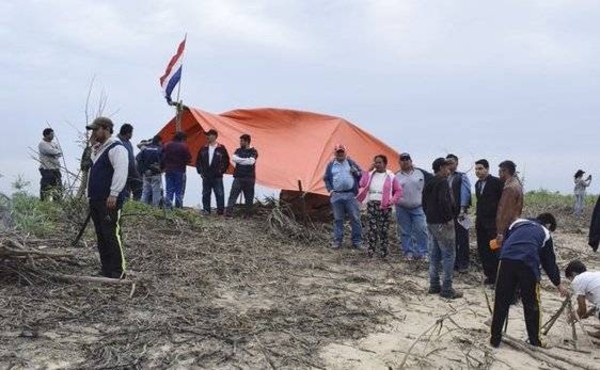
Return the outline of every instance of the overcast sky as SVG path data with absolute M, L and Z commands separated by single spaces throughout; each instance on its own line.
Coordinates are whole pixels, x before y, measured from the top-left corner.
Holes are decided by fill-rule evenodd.
M 94 112 L 103 93 L 109 98 L 106 109 L 117 125 L 129 121 L 135 126 L 134 141 L 154 135 L 174 114 L 162 98 L 158 79 L 183 36 L 188 32 L 181 93 L 185 104 L 215 113 L 241 108 L 272 107 L 306 110 L 343 117 L 378 137 L 396 149 L 410 152 L 416 164 L 428 168 L 434 158 L 452 152 L 461 158 L 460 169 L 467 170 L 475 159 L 489 158 L 494 174 L 501 159 L 513 159 L 524 177 L 527 190 L 544 189 L 571 193 L 573 173 L 579 168 L 598 176 L 590 191 L 597 194 L 599 187 L 597 131 L 600 89 L 600 2 L 591 0 L 437 1 L 378 0 L 366 1 L 267 0 L 27 1 L 0 1 L 0 40 L 4 57 L 0 59 L 2 135 L 0 153 L 0 191 L 10 192 L 10 183 L 19 175 L 32 182 L 31 190 L 37 192 L 39 173 L 27 147 L 36 148 L 47 122 L 55 129 L 70 167 L 75 171 L 80 153 L 76 140 L 84 125 L 86 94 L 95 75 L 90 112 Z M 200 193 L 199 184 L 193 178 L 186 194 Z

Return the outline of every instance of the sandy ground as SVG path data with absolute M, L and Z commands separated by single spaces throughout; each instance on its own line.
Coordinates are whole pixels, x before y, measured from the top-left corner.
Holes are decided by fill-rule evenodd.
M 493 305 L 494 290 L 477 283 L 483 277 L 477 272 L 455 275 L 455 286 L 464 292 L 464 298 L 451 301 L 427 294 L 426 264 L 384 263 L 375 260 L 371 275 L 396 275 L 396 279 L 390 278 L 384 281 L 391 287 L 400 283 L 414 286 L 414 294 L 400 297 L 390 296 L 374 298 L 383 305 L 389 306 L 396 316 L 391 322 L 365 338 L 330 344 L 320 352 L 327 369 L 397 369 L 401 368 L 448 369 L 480 368 L 497 369 L 545 369 L 554 368 L 551 364 L 540 362 L 527 354 L 503 344 L 497 350 L 488 345 L 489 327 L 484 323 L 491 317 L 486 301 L 486 295 Z M 582 333 L 581 327 L 577 326 L 578 338 L 575 349 L 570 326 L 563 315 L 545 337 L 551 351 L 565 356 L 595 368 L 599 368 L 600 346 L 591 342 Z M 600 259 L 586 244 L 584 234 L 556 234 L 554 238 L 561 271 L 568 261 L 575 258 L 585 261 L 589 269 L 599 269 Z M 560 307 L 563 300 L 545 275 L 542 281 L 542 324 Z M 507 335 L 523 341 L 527 339 L 521 303 L 510 309 Z M 585 328 L 591 329 L 598 324 L 597 319 L 590 318 L 583 321 Z M 426 331 L 439 320 L 450 313 L 454 313 L 434 330 Z M 353 286 L 354 290 L 360 292 L 361 287 Z M 361 289 L 369 289 L 369 285 L 363 285 Z
M 484 288 L 478 262 L 474 261 L 471 272 L 455 276 L 455 287 L 465 292 L 463 298 L 451 301 L 427 294 L 427 263 L 401 261 L 396 250 L 386 259 L 368 259 L 362 253 L 348 249 L 330 250 L 326 242 L 284 241 L 270 235 L 265 221 L 215 220 L 191 229 L 157 220 L 152 226 L 156 231 L 150 235 L 141 227 L 128 226 L 126 238 L 131 267 L 140 283 L 131 297 L 129 288 L 101 287 L 62 283 L 40 282 L 21 270 L 21 276 L 8 269 L 0 273 L 0 367 L 14 369 L 347 369 L 398 369 L 402 368 L 445 369 L 557 369 L 552 362 L 538 360 L 505 344 L 495 350 L 488 345 L 489 328 L 484 323 L 491 317 L 485 297 L 493 301 L 493 290 Z M 561 354 L 592 369 L 599 368 L 600 346 L 589 342 L 579 326 L 576 352 L 570 328 L 563 315 L 545 338 L 554 354 Z M 585 244 L 585 232 L 572 227 L 568 233 L 555 233 L 555 244 L 561 271 L 572 258 L 584 259 L 589 269 L 600 269 L 600 257 Z M 58 249 L 77 254 L 77 265 L 49 264 L 63 273 L 90 275 L 98 268 L 97 253 L 91 248 L 72 249 L 63 246 Z M 542 324 L 559 308 L 562 298 L 544 275 L 542 283 Z M 526 338 L 521 306 L 511 307 L 508 334 L 521 341 Z M 588 329 L 600 323 L 588 318 L 582 322 Z M 33 284 L 26 283 L 26 275 L 33 279 Z M 50 245 L 45 251 L 57 249 Z

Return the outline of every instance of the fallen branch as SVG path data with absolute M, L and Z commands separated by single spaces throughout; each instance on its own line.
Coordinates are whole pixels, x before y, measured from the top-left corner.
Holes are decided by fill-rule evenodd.
M 36 250 L 26 249 L 15 249 L 5 246 L 0 246 L 0 256 L 37 256 L 49 258 L 56 258 L 75 257 L 71 254 L 67 253 L 59 253 L 45 252 Z
M 528 354 L 532 357 L 538 360 L 547 362 L 550 365 L 562 370 L 572 370 L 574 367 L 586 370 L 600 370 L 600 367 L 580 362 L 574 359 L 566 357 L 555 352 L 557 351 L 549 351 L 542 348 L 529 345 L 521 342 L 507 335 L 504 335 L 501 340 L 508 345 L 516 349 L 524 352 Z M 570 365 L 569 367 L 560 363 L 560 362 Z
M 126 279 L 122 279 L 103 277 L 85 276 L 71 275 L 61 274 L 47 273 L 48 277 L 60 281 L 80 283 L 82 282 L 115 285 L 124 285 L 135 284 L 134 280 Z

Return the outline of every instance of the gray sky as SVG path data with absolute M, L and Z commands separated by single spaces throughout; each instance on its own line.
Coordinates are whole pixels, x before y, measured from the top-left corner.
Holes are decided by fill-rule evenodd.
M 437 1 L 373 0 L 317 1 L 313 0 L 79 1 L 0 1 L 0 42 L 2 46 L 0 105 L 4 131 L 0 153 L 0 191 L 9 192 L 10 184 L 19 173 L 32 182 L 32 191 L 37 191 L 39 175 L 27 147 L 36 148 L 47 121 L 55 129 L 70 167 L 75 170 L 80 151 L 75 142 L 85 120 L 85 101 L 91 79 L 96 76 L 91 104 L 94 109 L 103 92 L 109 97 L 106 110 L 117 124 L 130 121 L 135 126 L 134 141 L 151 136 L 174 114 L 162 98 L 158 79 L 183 36 L 188 33 L 181 92 L 185 104 L 216 113 L 239 108 L 274 107 L 306 110 L 344 117 L 400 151 L 410 151 L 416 164 L 428 168 L 435 157 L 452 152 L 461 158 L 460 170 L 467 170 L 475 159 L 489 158 L 494 174 L 501 159 L 513 159 L 524 177 L 526 188 L 571 192 L 573 174 L 579 167 L 597 176 L 589 191 L 596 194 L 600 185 L 596 151 L 600 61 L 600 2 L 591 0 Z M 198 182 L 192 179 L 186 194 L 200 193 Z

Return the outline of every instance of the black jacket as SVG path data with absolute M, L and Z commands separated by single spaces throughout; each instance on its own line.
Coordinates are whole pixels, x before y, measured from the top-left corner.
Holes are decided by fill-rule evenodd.
M 201 147 L 198 153 L 196 164 L 197 173 L 206 178 L 217 178 L 222 177 L 229 167 L 230 158 L 226 149 L 222 144 L 218 144 L 215 150 L 211 163 L 208 163 L 209 159 L 209 148 L 207 144 Z
M 600 197 L 599 197 L 594 208 L 591 220 L 589 232 L 589 236 L 588 243 L 592 248 L 594 252 L 597 252 L 600 242 Z
M 233 174 L 233 178 L 255 178 L 256 176 L 255 172 L 256 164 L 249 165 L 245 164 L 236 164 Z M 239 147 L 233 154 L 241 158 L 251 158 L 258 159 L 258 153 L 256 149 L 252 147 L 245 148 Z
M 475 193 L 477 201 L 476 206 L 476 227 L 482 227 L 488 229 L 495 229 L 497 211 L 499 202 L 502 195 L 504 184 L 499 178 L 489 175 L 486 179 L 482 194 L 480 188 L 483 181 L 479 180 L 475 183 Z
M 447 179 L 445 177 L 435 176 L 433 178 L 426 182 L 423 191 L 423 207 L 428 225 L 429 224 L 436 224 L 447 223 L 453 219 L 453 206 Z

